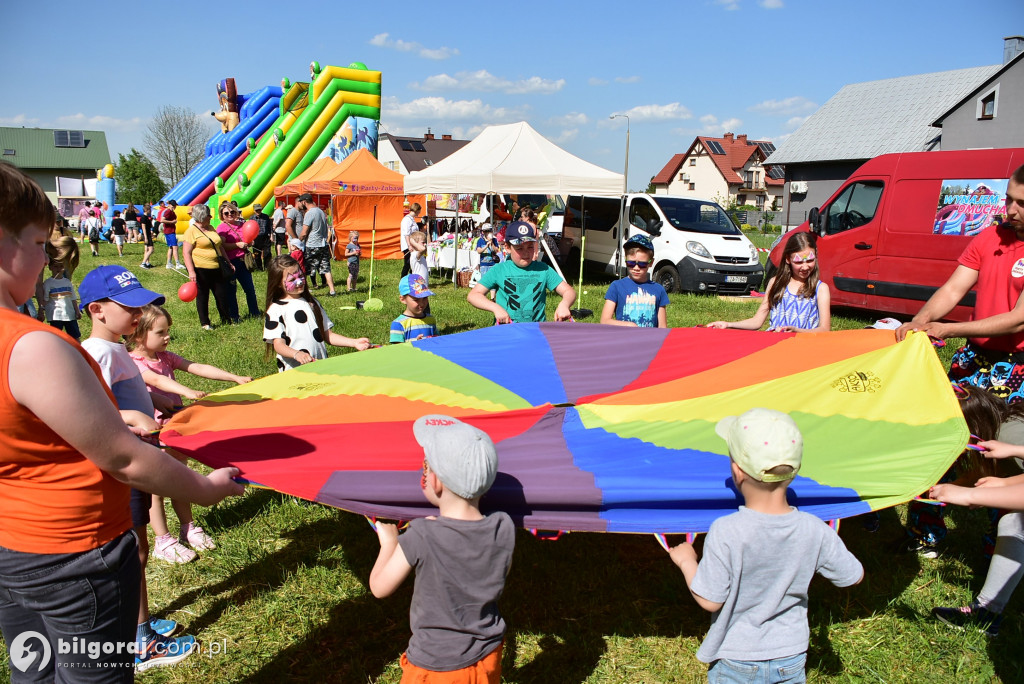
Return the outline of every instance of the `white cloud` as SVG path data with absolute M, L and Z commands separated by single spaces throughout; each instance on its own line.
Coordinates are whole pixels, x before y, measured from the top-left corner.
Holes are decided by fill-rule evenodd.
M 554 127 L 570 127 L 586 125 L 589 121 L 588 117 L 584 113 L 576 112 L 571 112 L 564 115 L 550 118 L 547 123 Z
M 616 77 L 614 80 L 618 83 L 622 83 L 626 84 L 631 83 L 636 83 L 641 81 L 641 77 L 637 75 L 625 77 Z
M 629 117 L 629 122 L 633 123 L 641 121 L 658 121 L 681 120 L 689 119 L 693 116 L 689 109 L 679 102 L 662 105 L 653 104 L 636 106 L 626 111 L 617 111 L 612 114 L 623 114 Z M 598 125 L 602 127 L 617 127 L 626 124 L 619 118 L 599 121 Z
M 592 86 L 603 86 L 608 84 L 607 80 L 595 77 L 588 78 L 588 84 Z
M 572 129 L 564 130 L 557 136 L 550 138 L 551 142 L 560 145 L 570 142 L 578 137 L 579 129 L 574 128 Z
M 420 98 L 407 102 L 402 102 L 394 97 L 383 97 L 381 117 L 386 131 L 397 134 L 398 126 L 412 126 L 421 135 L 426 126 L 436 126 L 446 122 L 463 122 L 471 126 L 480 126 L 496 123 L 508 123 L 526 118 L 526 108 L 516 108 L 494 107 L 483 103 L 480 99 L 466 100 L 451 100 L 437 96 Z
M 379 33 L 369 40 L 369 44 L 378 47 L 396 50 L 402 52 L 415 52 L 421 57 L 434 60 L 443 60 L 459 54 L 459 49 L 445 47 L 435 48 L 427 48 L 417 42 L 391 38 L 389 33 Z
M 135 117 L 128 119 L 122 119 L 101 115 L 87 116 L 82 113 L 61 116 L 56 119 L 57 126 L 61 126 L 108 131 L 114 130 L 119 131 L 134 131 L 141 130 L 149 121 L 140 117 Z M 202 123 L 208 121 L 208 115 L 201 118 Z
M 703 127 L 697 129 L 689 128 L 677 128 L 672 130 L 672 133 L 685 137 L 700 135 L 713 136 L 717 137 L 727 132 L 740 133 L 743 122 L 737 118 L 729 118 L 721 121 L 715 116 L 711 114 L 707 114 L 698 118 Z
M 729 11 L 734 11 L 739 9 L 739 4 L 738 0 L 715 0 L 715 4 L 721 6 L 725 9 Z
M 40 119 L 22 114 L 18 114 L 12 117 L 0 117 L 0 125 L 11 127 L 38 127 L 40 123 Z
M 812 111 L 817 109 L 818 105 L 806 98 L 801 96 L 794 96 L 779 100 L 772 99 L 763 101 L 749 108 L 748 111 L 757 112 L 772 115 L 789 115 Z
M 811 116 L 795 116 L 787 120 L 785 126 L 789 129 L 794 130 L 802 125 Z
M 772 9 L 780 9 L 784 7 L 783 0 L 758 0 L 758 3 L 762 8 L 771 10 Z
M 772 10 L 776 9 L 780 9 L 784 7 L 783 0 L 757 0 L 757 4 L 764 9 Z M 715 4 L 729 11 L 735 11 L 740 9 L 740 4 L 739 0 L 714 0 L 714 4 Z
M 515 81 L 495 76 L 486 70 L 482 69 L 471 72 L 460 72 L 452 76 L 446 73 L 430 76 L 421 83 L 410 85 L 414 89 L 426 91 L 441 91 L 462 90 L 482 92 L 503 92 L 507 94 L 549 94 L 561 90 L 565 84 L 565 79 L 550 80 L 535 76 Z

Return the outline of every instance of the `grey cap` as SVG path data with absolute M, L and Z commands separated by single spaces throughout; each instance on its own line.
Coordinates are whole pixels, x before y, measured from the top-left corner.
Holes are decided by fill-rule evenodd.
M 480 430 L 449 416 L 433 414 L 424 416 L 415 421 L 413 428 L 416 440 L 423 447 L 427 464 L 449 491 L 462 498 L 471 500 L 481 496 L 489 490 L 496 478 L 498 461 L 496 449 L 489 436 Z

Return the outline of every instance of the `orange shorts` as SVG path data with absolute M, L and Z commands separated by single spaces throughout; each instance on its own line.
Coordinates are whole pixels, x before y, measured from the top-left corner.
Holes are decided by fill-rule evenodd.
M 501 678 L 501 666 L 502 644 L 489 654 L 479 661 L 469 666 L 454 671 L 433 671 L 420 668 L 410 662 L 404 652 L 400 660 L 403 673 L 401 684 L 500 684 Z

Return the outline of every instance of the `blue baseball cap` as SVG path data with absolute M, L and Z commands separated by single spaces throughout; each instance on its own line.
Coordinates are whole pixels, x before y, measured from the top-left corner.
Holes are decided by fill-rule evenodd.
M 631 245 L 649 251 L 653 254 L 654 252 L 654 248 L 650 238 L 642 234 L 636 234 L 629 237 L 624 244 L 624 249 L 628 249 Z
M 401 296 L 410 295 L 416 298 L 422 298 L 431 296 L 435 293 L 429 290 L 426 280 L 420 274 L 409 274 L 401 279 L 399 286 L 399 292 Z
M 505 241 L 513 245 L 517 245 L 523 242 L 536 241 L 537 237 L 535 228 L 528 223 L 522 221 L 518 221 L 508 225 L 505 232 Z
M 104 265 L 93 269 L 83 279 L 78 289 L 80 297 L 80 310 L 84 310 L 89 303 L 105 299 L 109 299 L 119 304 L 130 307 L 140 307 L 153 303 L 162 305 L 165 301 L 165 297 L 153 291 L 143 288 L 135 275 L 123 267 L 115 265 Z

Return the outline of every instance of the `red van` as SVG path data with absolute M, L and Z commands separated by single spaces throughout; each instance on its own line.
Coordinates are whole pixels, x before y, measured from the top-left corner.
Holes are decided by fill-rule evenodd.
M 829 285 L 833 305 L 893 313 L 910 319 L 955 270 L 960 255 L 973 236 L 1004 217 L 1007 179 L 1024 161 L 1024 148 L 888 154 L 865 162 L 820 209 L 812 209 L 808 221 L 781 237 L 770 253 L 765 282 L 775 274 L 785 242 L 793 231 L 817 232 L 821 280 Z M 976 296 L 972 290 L 946 318 L 954 321 L 968 320 Z

